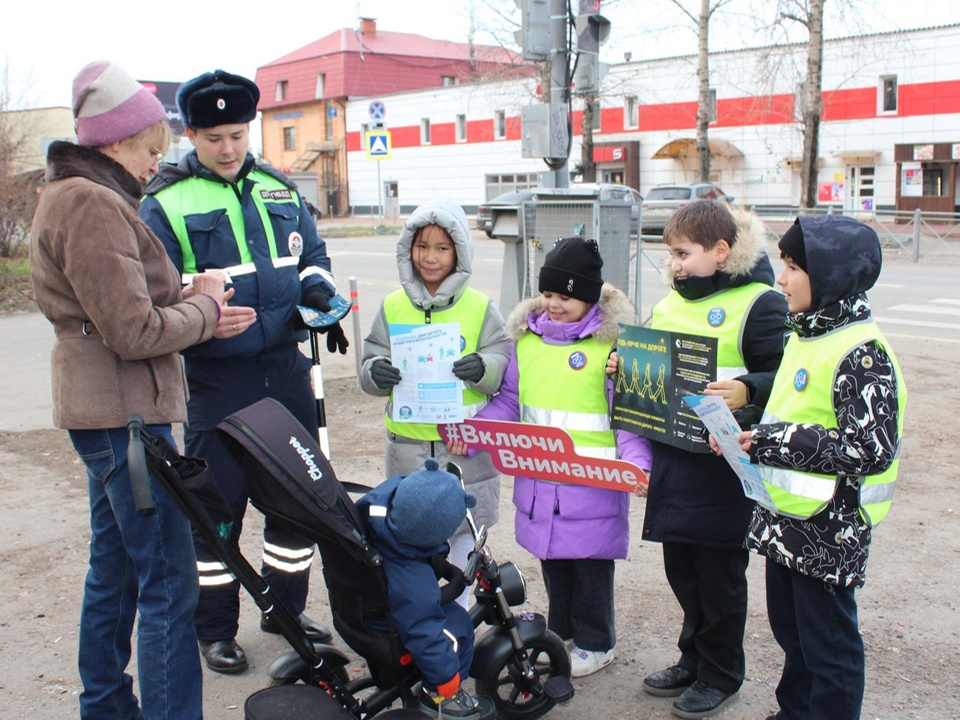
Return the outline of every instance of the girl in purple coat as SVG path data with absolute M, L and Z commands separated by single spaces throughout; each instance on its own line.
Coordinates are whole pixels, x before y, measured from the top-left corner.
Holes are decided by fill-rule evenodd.
M 602 282 L 602 261 L 596 241 L 573 237 L 561 239 L 546 257 L 538 279 L 541 295 L 520 303 L 509 316 L 505 327 L 515 342 L 500 391 L 475 417 L 562 427 L 571 435 L 579 455 L 610 458 L 622 457 L 647 471 L 652 463 L 649 442 L 633 434 L 612 432 L 609 413 L 612 388 L 605 374 L 605 361 L 617 338 L 620 323 L 633 323 L 633 308 L 622 291 Z M 513 489 L 517 541 L 540 560 L 549 603 L 547 626 L 565 640 L 571 652 L 572 676 L 579 677 L 593 673 L 612 663 L 616 638 L 614 618 L 614 560 L 626 557 L 629 539 L 629 493 L 517 476 Z M 463 454 L 467 448 L 461 441 L 448 444 L 451 452 Z

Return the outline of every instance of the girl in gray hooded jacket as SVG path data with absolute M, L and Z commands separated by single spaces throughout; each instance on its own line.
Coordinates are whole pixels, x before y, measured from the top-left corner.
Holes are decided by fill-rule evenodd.
M 404 225 L 396 248 L 401 288 L 384 297 L 365 342 L 359 383 L 368 394 L 388 397 L 385 415 L 386 430 L 385 477 L 410 474 L 422 468 L 427 457 L 436 458 L 442 468 L 449 460 L 460 464 L 467 490 L 478 498 L 473 514 L 478 525 L 492 526 L 498 519 L 500 476 L 486 452 L 468 459 L 449 455 L 434 424 L 393 421 L 393 389 L 401 380 L 401 371 L 391 363 L 390 324 L 419 324 L 460 323 L 461 358 L 453 364 L 453 373 L 463 382 L 464 417 L 472 417 L 499 388 L 509 358 L 510 344 L 501 314 L 488 297 L 468 286 L 473 269 L 473 246 L 467 219 L 460 205 L 447 201 L 432 201 L 417 208 Z M 462 569 L 474 541 L 465 521 L 450 540 L 450 561 Z

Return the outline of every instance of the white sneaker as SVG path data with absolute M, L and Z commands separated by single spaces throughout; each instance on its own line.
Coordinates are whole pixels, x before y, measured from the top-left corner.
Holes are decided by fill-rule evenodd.
M 574 645 L 571 649 L 571 673 L 572 677 L 583 677 L 593 674 L 607 666 L 613 661 L 615 655 L 614 648 L 607 651 L 591 651 L 580 649 Z

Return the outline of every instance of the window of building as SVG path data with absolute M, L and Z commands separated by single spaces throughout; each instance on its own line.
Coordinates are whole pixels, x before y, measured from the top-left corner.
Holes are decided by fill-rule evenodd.
M 287 98 L 288 80 L 278 80 L 276 84 L 275 93 L 275 101 L 281 101 Z
M 422 118 L 420 124 L 420 136 L 421 144 L 430 144 L 431 140 L 431 133 L 430 120 L 427 118 Z
M 639 124 L 639 114 L 638 112 L 639 104 L 637 96 L 627 96 L 625 99 L 625 109 L 624 114 L 626 127 L 631 128 L 637 128 Z
M 542 178 L 540 173 L 518 173 L 514 174 L 489 174 L 485 175 L 486 201 L 504 193 L 536 188 L 542 185 Z
M 296 151 L 296 131 L 295 127 L 289 126 L 283 128 L 283 139 L 284 151 Z
M 441 78 L 443 87 L 449 87 L 454 86 L 459 84 L 457 78 L 453 76 L 442 76 Z
M 880 76 L 878 113 L 896 113 L 898 109 L 898 84 L 896 75 Z
M 322 99 L 325 94 L 325 74 L 320 72 L 317 76 L 316 91 L 315 99 Z
M 504 110 L 497 110 L 495 113 L 495 139 L 502 139 L 506 137 L 506 118 Z
M 325 128 L 325 140 L 330 141 L 334 139 L 334 123 L 336 115 L 336 108 L 331 100 L 327 100 L 324 102 Z
M 464 114 L 458 114 L 456 117 L 456 141 L 466 141 L 466 118 Z

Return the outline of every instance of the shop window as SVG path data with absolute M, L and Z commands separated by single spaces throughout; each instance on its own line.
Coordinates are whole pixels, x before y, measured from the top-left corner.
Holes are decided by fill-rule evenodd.
M 923 196 L 927 196 L 940 197 L 945 195 L 944 169 L 943 166 L 928 165 L 924 163 L 923 168 Z
M 291 126 L 291 127 L 283 127 L 283 139 L 284 151 L 296 151 L 296 128 Z
M 880 76 L 879 93 L 879 113 L 896 113 L 898 110 L 898 84 L 896 75 Z
M 431 133 L 430 120 L 427 118 L 422 118 L 420 124 L 421 144 L 430 144 L 431 140 Z

